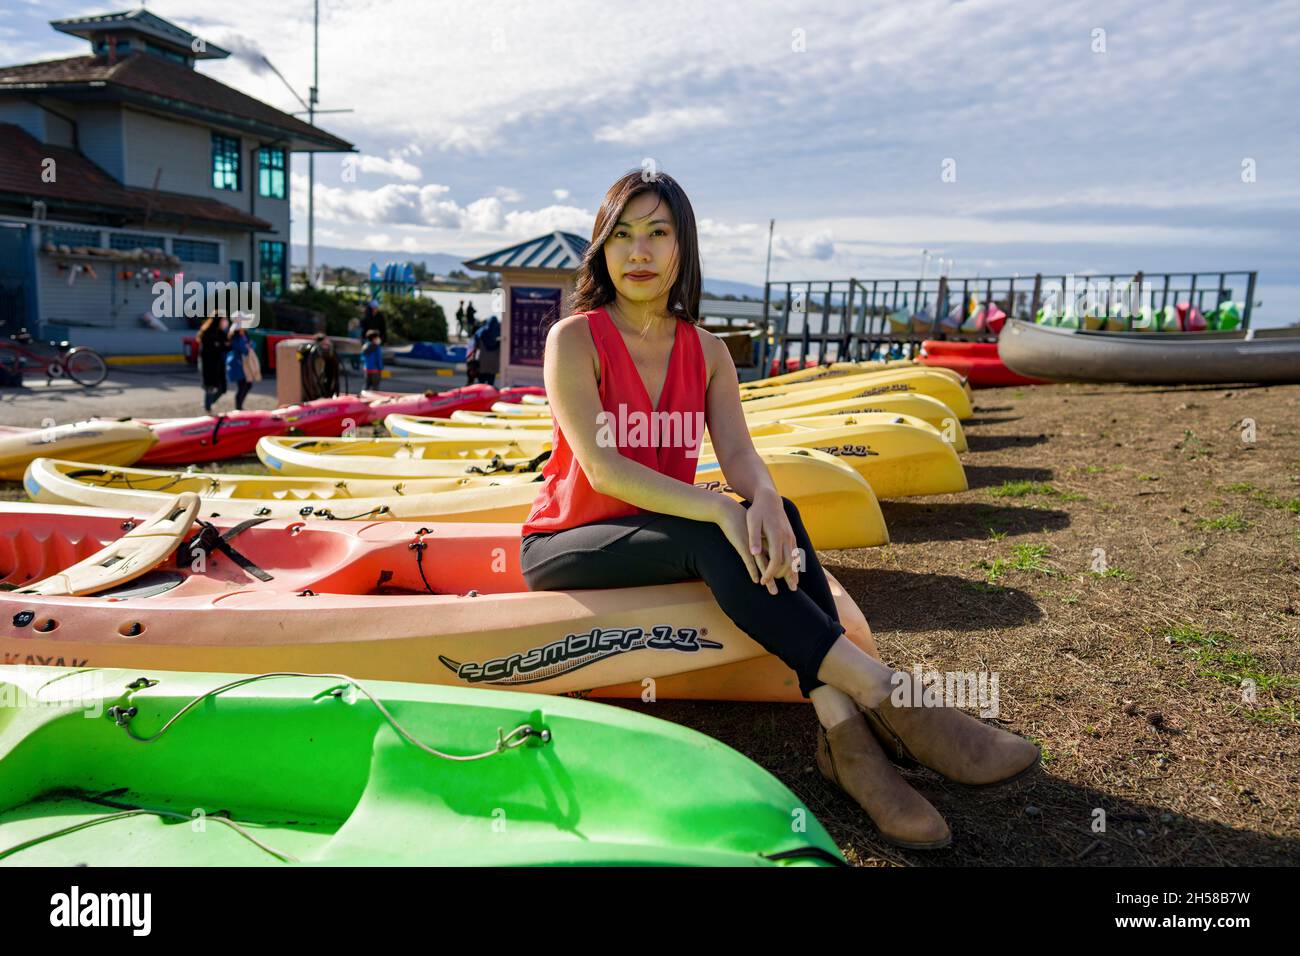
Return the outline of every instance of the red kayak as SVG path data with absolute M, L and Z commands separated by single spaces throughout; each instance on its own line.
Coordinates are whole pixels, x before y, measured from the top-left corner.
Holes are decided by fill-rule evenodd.
M 370 423 L 372 411 L 370 403 L 352 395 L 318 399 L 278 409 L 276 413 L 285 419 L 289 428 L 302 435 L 317 437 L 334 437 L 342 435 L 349 427 L 357 427 Z
M 139 461 L 142 465 L 165 464 L 184 464 L 221 460 L 253 454 L 258 441 L 263 436 L 284 434 L 290 427 L 289 422 L 276 411 L 246 410 L 217 415 L 183 419 L 139 420 L 142 424 L 148 425 L 159 439 Z
M 1026 377 L 1010 370 L 999 358 L 997 343 L 928 340 L 923 342 L 921 352 L 917 359 L 923 365 L 948 368 L 967 378 L 972 388 L 988 388 L 1040 384 L 1045 384 L 1045 380 Z
M 371 402 L 370 421 L 380 421 L 389 414 L 397 413 L 426 417 L 446 417 L 456 410 L 487 411 L 497 401 L 519 402 L 523 395 L 545 395 L 545 389 L 538 387 L 513 387 L 499 390 L 487 384 L 475 384 L 438 392 L 410 393 L 371 391 L 362 391 L 362 398 Z

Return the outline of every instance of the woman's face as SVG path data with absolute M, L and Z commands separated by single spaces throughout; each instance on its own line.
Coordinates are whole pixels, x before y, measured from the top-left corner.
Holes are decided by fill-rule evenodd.
M 678 240 L 671 210 L 652 191 L 636 195 L 625 207 L 604 247 L 606 266 L 617 291 L 621 296 L 638 303 L 652 303 L 659 298 L 665 302 L 677 276 L 678 266 Z M 646 278 L 639 278 L 637 274 L 646 274 Z

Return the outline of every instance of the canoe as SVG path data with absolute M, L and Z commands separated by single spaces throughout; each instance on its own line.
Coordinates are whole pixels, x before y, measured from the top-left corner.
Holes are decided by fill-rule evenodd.
M 35 458 L 54 455 L 69 460 L 129 465 L 137 461 L 157 440 L 157 436 L 147 426 L 129 421 L 93 419 L 84 421 L 38 428 L 0 426 L 0 479 L 20 481 L 28 464 Z
M 356 521 L 388 520 L 523 523 L 540 491 L 539 475 L 505 475 L 495 479 L 442 479 L 406 481 L 209 474 L 98 466 L 40 458 L 29 466 L 24 483 L 28 497 L 37 502 L 152 512 L 177 493 L 192 492 L 201 496 L 203 517 L 267 517 L 287 520 Z M 780 493 L 798 506 L 814 545 L 820 549 L 872 547 L 888 543 L 888 535 L 876 496 L 867 482 L 853 468 L 825 452 L 779 448 L 759 452 Z M 733 494 L 715 459 L 698 465 L 695 486 Z
M 1120 382 L 1139 384 L 1207 384 L 1300 382 L 1300 334 L 1296 330 L 1278 329 L 1220 333 L 1205 332 L 1171 333 L 1154 336 L 1141 332 L 1123 333 L 1080 331 L 1013 321 L 1006 326 L 999 340 L 999 355 L 1008 367 L 1021 374 L 1061 381 Z
M 284 434 L 290 427 L 289 422 L 274 411 L 244 410 L 211 416 L 165 419 L 137 419 L 156 434 L 158 441 L 139 460 L 142 465 L 187 464 L 195 462 L 224 460 L 253 454 L 258 440 L 267 435 Z
M 1045 380 L 1026 377 L 1010 370 L 999 358 L 997 343 L 949 341 L 924 341 L 918 361 L 928 367 L 943 367 L 959 373 L 968 380 L 973 388 L 990 388 L 1044 384 Z
M 519 524 L 268 521 L 244 528 L 227 541 L 244 558 L 242 563 L 216 549 L 206 556 L 186 543 L 173 560 L 120 589 L 85 597 L 26 595 L 24 589 L 114 544 L 141 519 L 139 513 L 42 504 L 0 502 L 0 663 L 84 667 L 159 668 L 188 671 L 348 673 L 352 677 L 557 694 L 589 690 L 592 696 L 641 697 L 651 678 L 658 698 L 802 701 L 793 672 L 734 625 L 701 580 L 645 587 L 529 592 L 519 569 Z M 850 640 L 876 654 L 866 621 L 853 601 L 828 574 L 838 613 Z M 229 535 L 239 522 L 215 517 L 211 534 Z
M 964 431 L 952 410 L 942 402 L 928 395 L 911 392 L 864 399 L 842 399 L 749 413 L 744 417 L 752 425 L 780 421 L 800 421 L 806 418 L 831 415 L 873 413 L 891 413 L 920 419 L 940 430 L 958 452 L 966 452 L 967 446 Z M 553 419 L 546 417 L 508 417 L 489 412 L 456 412 L 451 418 L 420 418 L 414 419 L 428 429 L 437 426 L 437 431 L 423 431 L 419 434 L 451 436 L 451 429 L 483 428 L 504 429 L 553 429 Z M 385 425 L 391 433 L 395 424 L 405 428 L 405 420 Z
M 549 432 L 533 438 L 521 430 L 506 433 L 514 438 L 511 445 L 500 444 L 450 453 L 440 439 L 412 438 L 295 439 L 276 436 L 266 437 L 258 444 L 258 455 L 269 470 L 280 475 L 326 477 L 446 478 L 480 474 L 539 471 L 549 453 Z M 853 423 L 821 428 L 781 428 L 774 433 L 752 438 L 756 450 L 791 447 L 822 450 L 846 461 L 866 479 L 879 499 L 966 491 L 966 478 L 956 451 L 935 428 L 919 420 L 896 415 L 869 413 L 852 417 Z M 707 442 L 700 449 L 701 463 L 714 457 Z M 516 451 L 508 456 L 501 450 L 513 447 Z
M 147 669 L 4 668 L 0 678 L 0 865 L 57 867 L 318 865 L 483 866 L 593 865 L 844 866 L 835 844 L 805 804 L 767 771 L 718 740 L 649 715 L 581 700 L 329 676 L 198 674 Z

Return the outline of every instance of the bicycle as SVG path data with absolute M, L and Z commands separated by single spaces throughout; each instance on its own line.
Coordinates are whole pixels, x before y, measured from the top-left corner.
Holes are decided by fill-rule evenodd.
M 67 341 L 39 343 L 23 328 L 7 340 L 0 340 L 0 364 L 19 377 L 25 372 L 35 370 L 45 371 L 47 386 L 56 378 L 65 376 L 85 387 L 93 387 L 103 382 L 107 376 L 108 369 L 106 361 L 95 350 L 82 346 L 72 347 Z

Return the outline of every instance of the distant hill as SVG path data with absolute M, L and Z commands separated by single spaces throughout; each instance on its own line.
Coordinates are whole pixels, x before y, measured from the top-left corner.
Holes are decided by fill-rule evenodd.
M 444 276 L 455 268 L 465 271 L 472 277 L 481 274 L 464 268 L 462 262 L 474 256 L 437 253 L 353 249 L 318 245 L 315 249 L 317 266 L 348 267 L 366 274 L 372 262 L 381 266 L 390 261 L 422 263 L 427 271 Z M 705 295 L 722 297 L 729 294 L 740 298 L 747 297 L 762 301 L 764 288 L 753 284 L 705 277 L 702 282 Z M 305 245 L 293 244 L 292 261 L 295 267 L 305 267 L 307 254 Z

